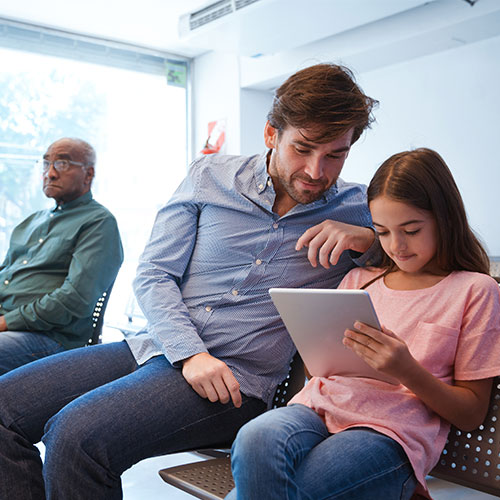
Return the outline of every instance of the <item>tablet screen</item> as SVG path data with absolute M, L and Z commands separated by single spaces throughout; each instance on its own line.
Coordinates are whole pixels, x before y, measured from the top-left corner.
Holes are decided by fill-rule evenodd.
M 369 377 L 395 384 L 400 384 L 395 379 L 375 370 L 342 343 L 346 328 L 352 329 L 356 320 L 377 328 L 381 328 L 367 290 L 351 290 L 272 288 L 269 293 L 287 329 L 309 372 L 314 376 L 328 377 L 335 375 Z

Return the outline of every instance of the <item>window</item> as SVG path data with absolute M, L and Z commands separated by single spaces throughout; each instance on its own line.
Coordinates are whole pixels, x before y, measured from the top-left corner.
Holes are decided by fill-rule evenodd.
M 118 220 L 125 252 L 125 260 L 114 287 L 106 315 L 107 324 L 123 322 L 126 307 L 132 296 L 131 282 L 134 276 L 138 258 L 148 238 L 156 211 L 170 196 L 184 176 L 187 163 L 187 62 L 95 43 L 22 26 L 0 22 L 0 179 L 0 261 L 6 253 L 12 228 L 35 210 L 52 206 L 53 200 L 45 199 L 41 187 L 41 173 L 35 164 L 52 142 L 62 137 L 79 137 L 93 145 L 97 152 L 96 175 L 92 189 L 95 199 L 108 208 Z

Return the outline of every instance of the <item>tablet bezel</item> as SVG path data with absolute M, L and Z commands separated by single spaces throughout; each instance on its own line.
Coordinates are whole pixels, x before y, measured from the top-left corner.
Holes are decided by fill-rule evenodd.
M 346 328 L 354 329 L 353 325 L 356 320 L 379 329 L 380 325 L 369 295 L 366 290 L 338 289 L 282 288 L 270 288 L 269 293 L 287 329 L 309 372 L 313 376 L 329 377 L 334 375 L 372 378 L 395 384 L 400 384 L 395 379 L 374 369 L 342 343 Z

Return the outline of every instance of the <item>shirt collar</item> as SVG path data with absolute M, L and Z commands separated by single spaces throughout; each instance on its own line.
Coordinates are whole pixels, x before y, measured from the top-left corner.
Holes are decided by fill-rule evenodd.
M 270 153 L 270 150 L 261 154 L 256 167 L 254 178 L 256 189 L 259 195 L 261 194 L 266 190 L 268 186 L 272 186 L 272 179 L 268 172 L 267 167 L 268 158 Z M 326 203 L 330 202 L 338 193 L 338 188 L 337 183 L 334 183 L 322 196 L 319 200 L 307 205 L 311 205 L 322 201 Z
M 93 198 L 91 191 L 90 190 L 79 197 L 69 202 L 60 205 L 56 205 L 52 210 L 52 212 L 67 210 L 78 206 L 84 204 L 89 203 Z
M 262 194 L 267 188 L 267 187 L 272 185 L 272 180 L 267 170 L 267 166 L 268 150 L 267 152 L 262 153 L 255 168 L 254 172 L 254 180 L 256 189 L 258 194 Z
M 332 201 L 330 200 L 335 197 L 338 193 L 338 182 L 337 180 L 323 195 L 323 200 L 324 198 L 326 202 Z

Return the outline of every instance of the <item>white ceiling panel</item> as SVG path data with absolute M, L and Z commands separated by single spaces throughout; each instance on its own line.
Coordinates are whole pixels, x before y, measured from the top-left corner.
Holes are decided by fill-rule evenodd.
M 182 43 L 178 35 L 178 19 L 181 14 L 206 4 L 206 0 L 41 0 L 0 0 L 0 16 L 79 34 L 87 35 L 164 51 L 177 53 L 191 57 L 206 51 L 208 49 L 193 48 L 190 44 Z
M 448 29 L 446 20 L 457 12 L 465 19 L 473 19 L 482 13 L 500 9 L 500 0 L 477 0 L 472 7 L 468 0 L 212 0 L 0 0 L 0 17 L 26 22 L 74 33 L 116 41 L 191 57 L 213 50 L 231 52 L 246 56 L 271 56 L 310 46 L 323 40 L 355 31 L 394 19 L 391 29 L 395 41 L 399 39 L 400 18 L 405 18 L 410 12 L 429 12 L 430 19 L 422 15 L 423 31 L 430 24 L 435 23 L 432 12 L 437 9 L 441 11 L 440 18 L 444 28 Z M 179 33 L 180 19 L 214 4 L 220 5 L 230 3 L 234 9 L 231 13 L 197 28 Z M 468 35 L 457 32 L 452 36 L 460 40 Z M 412 25 L 410 31 L 420 27 Z M 484 16 L 480 23 L 488 21 Z
M 205 0 L 43 0 L 0 0 L 0 16 L 63 30 L 190 56 L 195 56 L 210 50 L 220 50 L 236 52 L 242 55 L 271 54 L 309 43 L 414 7 L 434 0 L 256 0 L 236 12 L 180 38 L 179 33 L 179 19 L 182 14 L 195 12 L 212 3 Z M 243 0 L 230 0 L 231 3 Z
M 268 55 L 302 46 L 316 41 L 399 13 L 435 0 L 255 0 L 240 9 L 216 19 L 200 27 L 189 30 L 186 18 L 182 24 L 181 39 L 195 47 L 236 53 L 246 56 Z M 210 14 L 226 9 L 226 5 L 235 5 L 234 0 L 212 1 L 214 8 Z

